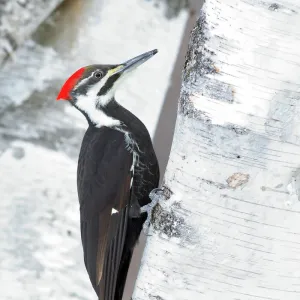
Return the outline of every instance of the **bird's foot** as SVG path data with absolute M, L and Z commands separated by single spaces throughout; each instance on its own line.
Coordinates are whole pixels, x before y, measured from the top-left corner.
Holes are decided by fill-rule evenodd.
M 152 201 L 148 204 L 142 207 L 141 208 L 141 213 L 143 213 L 147 212 L 147 218 L 145 222 L 144 221 L 143 229 L 145 233 L 147 233 L 149 228 L 151 219 L 152 217 L 152 213 L 154 208 L 158 203 L 161 198 L 164 194 L 164 190 L 159 188 L 155 188 L 150 192 L 149 197 Z

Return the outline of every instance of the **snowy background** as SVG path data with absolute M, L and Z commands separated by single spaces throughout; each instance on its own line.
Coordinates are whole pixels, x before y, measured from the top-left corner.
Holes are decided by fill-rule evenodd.
M 76 173 L 77 157 L 81 141 L 86 125 L 85 119 L 67 103 L 55 101 L 56 96 L 65 79 L 73 72 L 82 66 L 95 63 L 120 63 L 141 53 L 155 48 L 159 48 L 159 53 L 136 72 L 117 93 L 118 101 L 139 116 L 144 122 L 153 136 L 175 61 L 188 15 L 186 10 L 182 8 L 185 1 L 105 0 L 67 0 L 59 7 L 33 35 L 31 39 L 25 42 L 0 69 L 0 170 L 1 174 L 0 187 L 1 196 L 0 207 L 0 300 L 96 299 L 84 268 L 80 240 L 78 207 L 76 189 Z

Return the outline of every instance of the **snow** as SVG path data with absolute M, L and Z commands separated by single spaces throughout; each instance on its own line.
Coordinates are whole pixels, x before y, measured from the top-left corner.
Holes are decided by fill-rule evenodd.
M 64 154 L 23 142 L 16 141 L 0 156 L 0 166 L 2 177 L 0 184 L 1 195 L 0 210 L 1 244 L 0 248 L 1 258 L 0 266 L 2 283 L 1 294 L 1 299 L 79 299 L 83 298 L 90 299 L 94 298 L 83 264 L 80 239 L 78 205 L 76 187 L 76 164 Z M 23 158 L 15 157 L 14 153 L 16 149 L 23 149 Z
M 55 78 L 62 79 L 64 69 L 63 66 L 63 62 L 59 55 L 54 49 L 43 47 L 31 40 L 28 40 L 17 52 L 13 57 L 13 62 L 5 65 L 1 71 L 0 76 L 1 87 L 0 96 L 2 100 L 0 106 L 0 111 L 11 105 L 16 106 L 20 105 L 28 99 L 34 91 L 42 91 L 53 84 L 52 80 Z
M 0 8 L 0 57 L 0 65 L 8 55 L 11 55 L 16 47 L 24 42 L 24 41 L 37 27 L 63 0 L 17 0 L 2 0 Z

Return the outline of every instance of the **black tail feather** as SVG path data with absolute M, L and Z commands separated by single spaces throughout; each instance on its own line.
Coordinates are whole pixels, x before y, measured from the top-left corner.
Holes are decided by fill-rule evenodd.
M 116 288 L 115 299 L 113 300 L 122 300 L 123 295 L 127 277 L 127 275 L 131 260 L 135 245 L 136 245 L 138 240 L 145 221 L 147 217 L 147 214 L 143 214 L 140 218 L 129 219 L 128 222 L 127 231 L 124 248 L 121 261 L 119 267 L 117 282 Z

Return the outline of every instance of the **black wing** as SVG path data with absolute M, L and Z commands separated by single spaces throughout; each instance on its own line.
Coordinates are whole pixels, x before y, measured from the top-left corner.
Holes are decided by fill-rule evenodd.
M 97 294 L 100 299 L 110 300 L 114 299 L 116 281 L 127 229 L 128 212 L 128 208 L 130 200 L 130 190 L 132 175 L 130 170 L 132 165 L 132 155 L 126 150 L 125 145 L 124 137 L 122 133 L 106 128 L 101 129 L 89 128 L 84 138 L 78 164 L 78 178 L 77 180 L 80 205 L 81 229 L 81 234 L 84 253 L 84 261 L 92 284 Z

